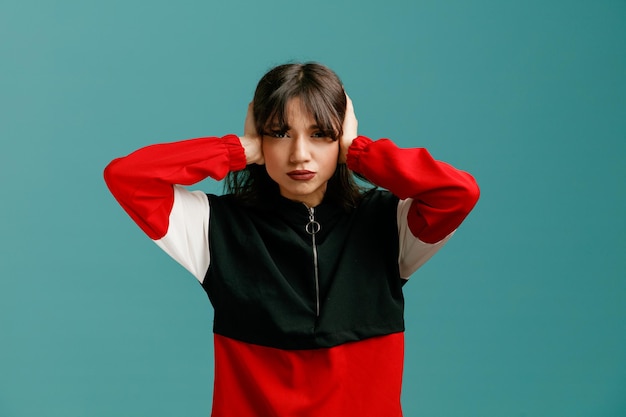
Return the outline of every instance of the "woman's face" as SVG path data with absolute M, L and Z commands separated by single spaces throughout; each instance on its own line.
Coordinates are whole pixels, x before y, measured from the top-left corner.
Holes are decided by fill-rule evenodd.
M 339 151 L 339 143 L 326 135 L 316 124 L 314 117 L 303 109 L 298 98 L 293 98 L 287 103 L 286 114 L 287 127 L 272 126 L 264 132 L 262 144 L 266 169 L 270 177 L 278 184 L 281 195 L 289 199 L 302 202 L 311 207 L 317 206 L 323 199 L 327 186 L 327 182 L 333 175 L 336 169 Z

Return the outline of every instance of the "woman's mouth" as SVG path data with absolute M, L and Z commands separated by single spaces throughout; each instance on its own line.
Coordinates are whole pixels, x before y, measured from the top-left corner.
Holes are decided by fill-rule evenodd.
M 293 170 L 295 171 L 288 172 L 287 175 L 292 179 L 298 181 L 306 181 L 311 179 L 315 177 L 316 173 L 311 171 L 305 170 Z

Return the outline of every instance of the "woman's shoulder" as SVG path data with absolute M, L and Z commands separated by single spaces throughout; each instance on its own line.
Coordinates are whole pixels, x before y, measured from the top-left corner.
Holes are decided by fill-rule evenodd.
M 374 188 L 363 193 L 359 206 L 363 205 L 368 206 L 383 205 L 396 207 L 399 201 L 399 198 L 387 190 L 378 188 Z
M 222 209 L 231 211 L 235 210 L 237 211 L 241 210 L 250 209 L 254 205 L 248 204 L 240 198 L 233 194 L 227 193 L 225 194 L 207 194 L 208 199 L 210 208 L 212 209 L 218 210 Z
M 395 225 L 397 214 L 397 210 L 399 199 L 393 194 L 386 190 L 377 188 L 365 192 L 353 212 L 353 216 L 355 216 L 363 221 L 367 221 L 372 227 L 386 227 L 387 223 Z

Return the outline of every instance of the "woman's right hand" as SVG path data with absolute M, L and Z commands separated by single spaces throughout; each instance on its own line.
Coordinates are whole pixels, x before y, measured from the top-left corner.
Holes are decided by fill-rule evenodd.
M 239 138 L 242 146 L 243 146 L 245 153 L 247 164 L 258 164 L 260 165 L 264 164 L 264 158 L 262 150 L 262 141 L 256 129 L 253 111 L 253 102 L 249 102 L 248 108 L 244 126 L 244 135 Z

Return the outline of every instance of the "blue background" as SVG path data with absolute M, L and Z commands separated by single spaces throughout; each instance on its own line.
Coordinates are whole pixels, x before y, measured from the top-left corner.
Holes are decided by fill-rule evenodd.
M 575 1 L 417 1 L 273 0 L 269 1 L 3 0 L 0 6 L 0 173 L 2 188 L 0 212 L 0 417 L 51 416 L 208 416 L 212 389 L 212 309 L 196 281 L 148 240 L 115 203 L 103 184 L 101 170 L 110 160 L 149 143 L 242 132 L 246 108 L 258 79 L 272 66 L 290 60 L 317 60 L 337 70 L 354 102 L 362 135 L 390 138 L 403 146 L 426 146 L 438 158 L 474 173 L 483 191 L 481 201 L 449 245 L 413 277 L 406 287 L 407 345 L 403 400 L 406 416 L 453 417 L 626 416 L 626 163 L 626 4 L 623 0 Z M 203 182 L 199 188 L 220 193 L 221 185 Z

